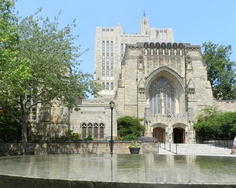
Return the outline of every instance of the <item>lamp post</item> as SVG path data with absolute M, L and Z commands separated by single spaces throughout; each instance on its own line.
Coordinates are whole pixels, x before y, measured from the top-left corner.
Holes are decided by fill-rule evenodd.
M 110 153 L 112 156 L 113 152 L 113 110 L 115 105 L 114 101 L 110 101 L 109 105 L 111 110 L 111 132 L 110 147 Z

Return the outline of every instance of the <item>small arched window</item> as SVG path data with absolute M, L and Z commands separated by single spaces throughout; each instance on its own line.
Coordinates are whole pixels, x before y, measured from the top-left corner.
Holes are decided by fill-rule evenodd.
M 96 122 L 94 125 L 94 138 L 97 139 L 98 137 L 98 124 Z
M 82 129 L 82 138 L 86 138 L 86 127 L 87 127 L 86 123 L 84 123 L 81 125 Z
M 102 123 L 99 124 L 99 130 L 100 128 L 99 133 L 100 133 L 99 136 L 100 139 L 104 139 L 104 124 Z
M 92 123 L 89 123 L 88 126 L 88 136 L 92 137 Z

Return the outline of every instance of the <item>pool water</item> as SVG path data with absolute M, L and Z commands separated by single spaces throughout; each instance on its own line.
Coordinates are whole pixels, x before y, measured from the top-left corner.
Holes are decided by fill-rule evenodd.
M 195 184 L 236 184 L 236 158 L 226 157 L 193 156 L 174 156 L 150 154 L 139 155 L 121 154 L 113 154 L 113 156 L 106 154 L 97 155 L 95 154 L 75 154 L 65 155 L 62 154 L 58 155 L 28 156 L 6 157 L 0 158 L 0 175 L 7 175 L 29 177 L 36 178 L 59 179 L 89 181 L 112 182 L 152 183 Z

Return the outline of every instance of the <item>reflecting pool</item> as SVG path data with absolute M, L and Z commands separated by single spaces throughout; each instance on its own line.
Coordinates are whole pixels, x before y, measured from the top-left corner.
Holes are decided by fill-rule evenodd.
M 0 175 L 8 175 L 54 179 L 81 180 L 85 181 L 114 182 L 152 183 L 197 184 L 201 183 L 216 184 L 236 184 L 236 158 L 224 157 L 191 156 L 171 156 L 151 154 L 139 155 L 115 154 L 111 157 L 110 155 L 106 154 L 101 155 L 89 154 L 84 155 L 80 154 L 73 154 L 69 155 L 55 155 L 33 156 L 4 157 L 0 158 Z

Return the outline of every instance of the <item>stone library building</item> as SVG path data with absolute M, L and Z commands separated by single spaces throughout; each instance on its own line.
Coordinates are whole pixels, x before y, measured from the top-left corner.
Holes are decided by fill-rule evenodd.
M 172 28 L 154 28 L 150 27 L 148 18 L 142 17 L 140 25 L 140 32 L 137 34 L 128 34 L 123 32 L 121 24 L 114 27 L 96 27 L 95 54 L 95 70 L 94 75 L 95 81 L 102 85 L 102 89 L 96 98 L 87 100 L 83 100 L 78 111 L 73 111 L 70 115 L 70 127 L 73 131 L 81 134 L 83 138 L 90 136 L 96 139 L 110 139 L 111 129 L 111 110 L 108 103 L 113 100 L 115 104 L 113 116 L 114 121 L 113 130 L 113 135 L 117 137 L 117 131 L 116 118 L 123 116 L 132 116 L 144 119 L 143 123 L 145 127 L 145 136 L 154 137 L 159 141 L 163 142 L 180 143 L 195 143 L 195 134 L 193 125 L 202 109 L 208 106 L 215 106 L 222 111 L 236 111 L 236 102 L 232 101 L 218 101 L 213 97 L 211 85 L 207 78 L 206 66 L 203 61 L 199 45 L 194 45 L 184 42 L 179 43 L 175 42 Z

